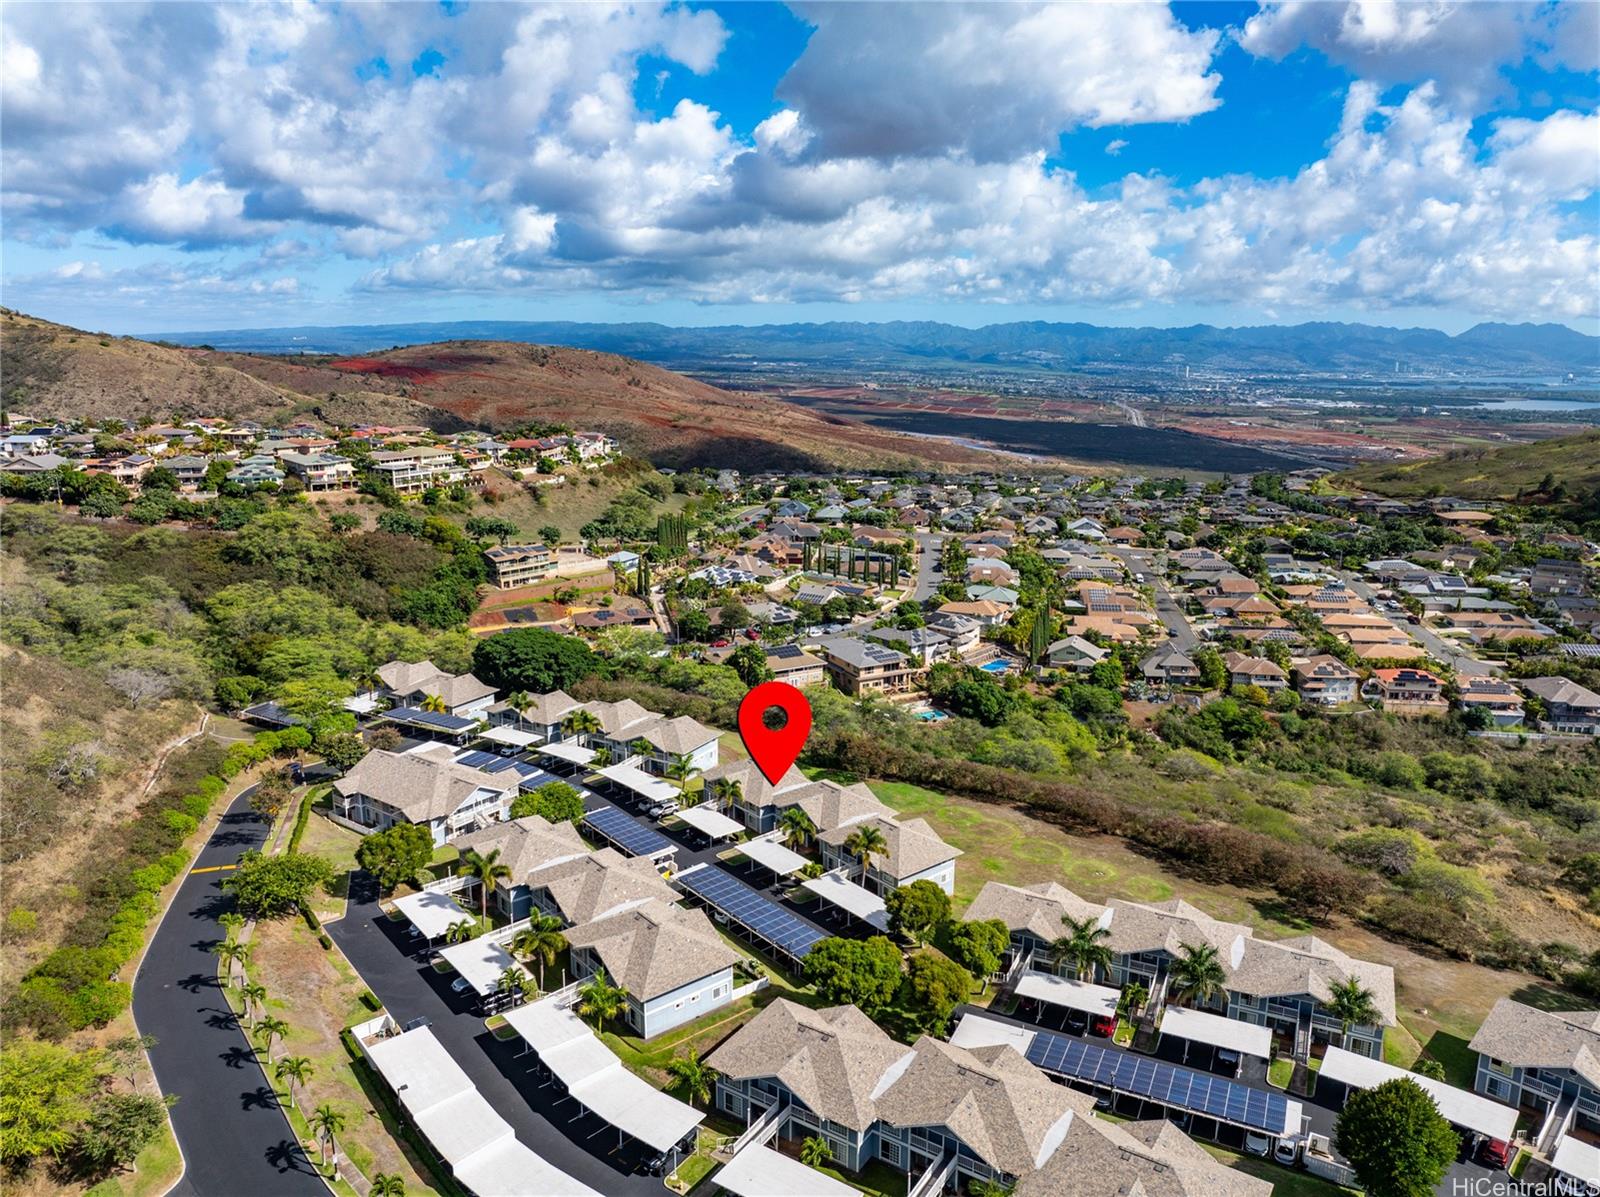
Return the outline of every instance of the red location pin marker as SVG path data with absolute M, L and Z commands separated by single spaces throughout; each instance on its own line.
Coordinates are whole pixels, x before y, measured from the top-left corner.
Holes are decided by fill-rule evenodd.
M 760 770 L 770 783 L 776 785 L 798 757 L 812 727 L 812 714 L 807 699 L 798 689 L 784 682 L 770 681 L 751 689 L 742 701 L 738 711 L 738 726 L 744 744 Z M 767 726 L 764 718 L 767 712 L 775 708 L 781 710 L 787 720 L 777 729 Z

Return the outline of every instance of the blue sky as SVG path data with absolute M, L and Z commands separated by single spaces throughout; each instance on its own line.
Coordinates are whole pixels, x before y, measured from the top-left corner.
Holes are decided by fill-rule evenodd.
M 1600 132 L 1596 4 L 1295 1 L 1159 5 L 749 4 L 524 7 L 516 4 L 309 6 L 9 5 L 3 35 L 4 303 L 55 319 L 116 332 L 467 318 L 641 320 L 686 324 L 844 319 L 1087 320 L 1105 324 L 1259 323 L 1327 319 L 1462 329 L 1482 319 L 1552 321 L 1600 332 Z

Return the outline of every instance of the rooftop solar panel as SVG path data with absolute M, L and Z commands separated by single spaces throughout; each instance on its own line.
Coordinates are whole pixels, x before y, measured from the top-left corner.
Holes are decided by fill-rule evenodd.
M 504 759 L 493 753 L 482 751 L 470 751 L 456 758 L 456 763 L 472 768 L 488 771 L 488 767 Z
M 737 922 L 753 934 L 797 960 L 804 958 L 815 945 L 827 936 L 730 874 L 712 864 L 679 875 L 678 879 L 685 889 Z
M 675 851 L 677 846 L 659 832 L 642 824 L 622 810 L 609 806 L 602 806 L 585 814 L 584 823 L 621 850 L 633 856 L 654 857 L 664 852 Z
M 1027 1058 L 1041 1069 L 1100 1086 L 1273 1135 L 1283 1135 L 1299 1128 L 1287 1126 L 1289 1103 L 1287 1097 L 1258 1090 L 1228 1079 L 1114 1051 L 1067 1036 L 1038 1031 L 1027 1049 Z
M 420 708 L 407 706 L 394 708 L 388 712 L 386 717 L 394 721 L 452 732 L 461 732 L 477 726 L 476 720 L 440 712 L 427 711 Z

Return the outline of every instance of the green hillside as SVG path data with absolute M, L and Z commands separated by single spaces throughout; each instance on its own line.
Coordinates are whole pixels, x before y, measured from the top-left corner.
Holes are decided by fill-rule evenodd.
M 1459 449 L 1440 457 L 1409 464 L 1382 463 L 1362 466 L 1336 475 L 1333 482 L 1399 498 L 1445 495 L 1479 499 L 1514 499 L 1519 492 L 1535 492 L 1549 476 L 1552 485 L 1564 484 L 1568 495 L 1600 488 L 1600 430 L 1591 430 L 1577 435 L 1524 444 L 1478 449 Z

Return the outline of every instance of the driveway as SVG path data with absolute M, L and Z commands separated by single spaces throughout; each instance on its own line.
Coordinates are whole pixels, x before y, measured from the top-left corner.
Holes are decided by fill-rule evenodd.
M 911 598 L 921 603 L 932 597 L 940 584 L 940 576 L 933 571 L 933 565 L 939 561 L 944 538 L 936 533 L 912 533 L 919 550 L 916 559 L 915 582 Z
M 608 1197 L 658 1197 L 663 1188 L 660 1178 L 631 1174 L 641 1158 L 638 1148 L 618 1154 L 618 1133 L 592 1116 L 579 1117 L 572 1102 L 563 1101 L 534 1075 L 532 1055 L 521 1056 L 524 1046 L 519 1037 L 502 1042 L 487 1031 L 470 998 L 450 992 L 451 975 L 434 972 L 425 952 L 411 946 L 404 922 L 389 921 L 378 906 L 376 888 L 368 874 L 355 873 L 346 917 L 324 926 L 392 1017 L 402 1024 L 420 1016 L 428 1019 L 437 1038 L 497 1112 L 510 1124 L 519 1140 L 551 1164 Z
M 159 1040 L 149 1052 L 161 1090 L 180 1099 L 170 1112 L 185 1163 L 185 1173 L 171 1192 L 179 1197 L 274 1197 L 304 1194 L 325 1197 L 327 1190 L 301 1149 L 219 987 L 216 958 L 209 949 L 223 937 L 215 918 L 233 905 L 220 885 L 242 852 L 262 846 L 269 826 L 250 810 L 248 789 L 229 806 L 159 925 L 133 982 L 133 1014 L 139 1032 Z

